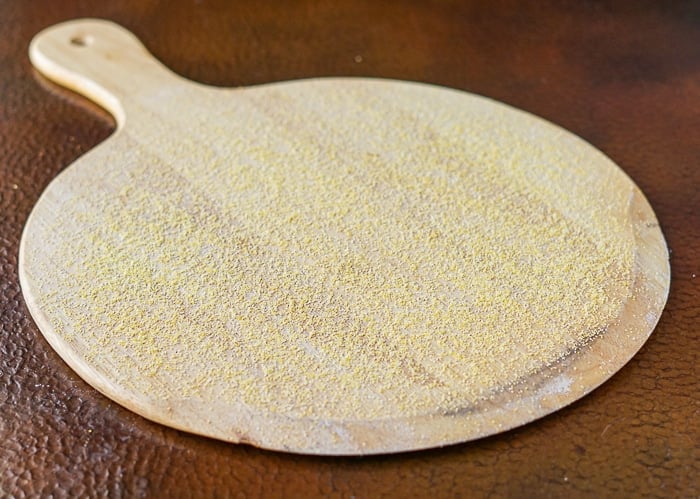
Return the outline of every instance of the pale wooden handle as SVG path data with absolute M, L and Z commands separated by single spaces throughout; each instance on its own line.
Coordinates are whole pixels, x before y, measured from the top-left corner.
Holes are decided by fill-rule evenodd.
M 105 108 L 114 116 L 119 127 L 123 126 L 131 103 L 141 99 L 166 85 L 185 84 L 185 80 L 172 73 L 154 58 L 134 35 L 118 25 L 108 21 L 95 19 L 83 19 L 59 24 L 44 30 L 35 36 L 30 45 L 29 54 L 33 65 L 48 78 L 89 98 Z

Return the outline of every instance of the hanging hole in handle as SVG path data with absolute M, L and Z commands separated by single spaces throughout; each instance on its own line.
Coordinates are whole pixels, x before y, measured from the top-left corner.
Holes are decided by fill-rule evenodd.
M 86 47 L 92 44 L 94 38 L 89 35 L 77 35 L 70 38 L 71 45 L 78 47 Z

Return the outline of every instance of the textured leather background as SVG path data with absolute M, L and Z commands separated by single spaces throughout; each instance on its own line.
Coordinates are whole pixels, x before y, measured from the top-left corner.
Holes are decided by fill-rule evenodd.
M 697 376 L 700 287 L 700 7 L 699 1 L 549 1 L 545 2 L 497 1 L 255 1 L 197 0 L 97 2 L 74 0 L 5 0 L 0 3 L 0 389 L 0 496 L 231 496 L 347 497 L 412 496 L 609 497 L 632 496 L 700 496 L 700 384 Z M 314 76 L 363 75 L 431 82 L 487 95 L 541 115 L 579 134 L 612 157 L 643 189 L 657 213 L 671 249 L 673 277 L 668 306 L 655 333 L 635 358 L 605 385 L 577 403 L 533 424 L 488 439 L 425 452 L 369 458 L 316 458 L 268 452 L 193 436 L 150 423 L 104 398 L 75 375 L 48 346 L 26 311 L 17 280 L 18 244 L 23 224 L 43 188 L 57 173 L 112 132 L 112 118 L 92 104 L 45 81 L 33 71 L 26 55 L 29 40 L 38 30 L 62 20 L 87 16 L 111 18 L 135 32 L 155 55 L 178 73 L 209 84 L 234 86 Z

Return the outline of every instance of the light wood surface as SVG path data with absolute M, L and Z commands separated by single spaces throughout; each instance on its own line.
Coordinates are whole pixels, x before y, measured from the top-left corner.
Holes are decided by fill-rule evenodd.
M 154 60 L 131 34 L 108 22 L 85 20 L 62 24 L 38 34 L 29 51 L 33 63 L 47 77 L 100 103 L 117 118 L 118 132 L 65 170 L 44 192 L 26 225 L 20 249 L 20 279 L 27 304 L 40 330 L 65 361 L 83 378 L 106 395 L 143 416 L 177 428 L 230 441 L 243 441 L 267 448 L 318 454 L 353 454 L 393 452 L 443 445 L 496 433 L 543 416 L 585 395 L 623 366 L 646 340 L 659 319 L 669 287 L 668 253 L 657 221 L 640 190 L 611 162 L 587 143 L 544 121 L 484 98 L 427 85 L 368 79 L 307 80 L 242 89 L 214 89 L 181 79 Z M 206 329 L 218 319 L 210 313 L 246 305 L 230 302 L 235 293 L 214 284 L 232 283 L 207 266 L 206 253 L 212 251 L 211 267 L 230 260 L 215 260 L 228 240 L 232 252 L 246 251 L 241 234 L 257 242 L 255 222 L 236 210 L 271 220 L 270 205 L 258 204 L 270 193 L 265 176 L 240 166 L 246 162 L 269 172 L 283 194 L 313 167 L 327 176 L 309 179 L 310 185 L 347 195 L 364 179 L 378 168 L 388 168 L 400 160 L 440 175 L 464 159 L 464 147 L 477 136 L 490 138 L 475 142 L 475 157 L 522 159 L 527 152 L 537 152 L 534 170 L 548 175 L 528 179 L 523 213 L 545 208 L 590 236 L 601 212 L 630 234 L 632 258 L 627 288 L 605 287 L 596 331 L 575 331 L 545 351 L 549 357 L 515 365 L 512 357 L 485 359 L 492 372 L 471 376 L 484 386 L 450 386 L 451 402 L 423 408 L 432 400 L 414 374 L 394 381 L 397 393 L 416 393 L 404 405 L 391 402 L 391 392 L 373 409 L 377 386 L 353 387 L 357 400 L 369 401 L 354 414 L 337 399 L 348 386 L 318 386 L 332 356 L 312 355 L 305 369 L 291 348 L 271 353 L 257 365 L 244 355 L 275 343 L 277 336 L 250 343 L 253 331 L 223 326 L 231 335 L 211 340 Z M 191 245 L 198 249 L 196 265 L 175 258 L 160 263 L 175 274 L 159 278 L 132 263 L 158 258 L 170 244 L 173 256 L 193 255 Z M 267 393 L 273 386 L 265 362 L 290 375 L 298 385 L 298 393 Z M 455 359 L 415 352 L 422 370 L 445 381 L 441 368 Z M 323 213 L 314 222 L 329 238 L 343 217 Z M 193 290 L 200 295 L 170 307 L 182 309 L 178 317 L 163 317 L 173 296 Z M 296 201 L 308 196 L 310 210 L 323 191 L 291 192 Z M 500 177 L 472 177 L 478 195 L 482 185 L 499 185 Z M 395 375 L 390 359 L 379 356 L 373 369 Z M 498 220 L 481 219 L 485 233 L 502 231 Z M 419 214 L 441 217 L 440 205 L 427 203 Z M 547 341 L 547 327 L 541 330 L 513 331 Z M 372 201 L 360 196 L 348 206 L 358 212 Z M 394 225 L 410 227 L 414 213 L 409 210 Z M 383 332 L 405 346 L 405 330 Z M 435 311 L 427 305 L 416 317 L 432 317 Z M 304 302 L 295 287 L 286 297 Z M 441 334 L 426 327 L 419 338 Z M 352 253 L 362 253 L 362 247 L 350 239 Z M 305 259 L 320 262 L 310 246 Z M 379 213 L 367 223 L 380 223 L 386 214 Z M 247 195 L 239 188 L 247 181 L 252 186 Z M 202 317 L 207 320 L 205 330 L 196 330 Z M 210 281 L 212 289 L 190 285 Z M 308 406 L 294 408 L 295 396 Z M 567 310 L 567 317 L 578 317 L 579 310 Z M 363 175 L 347 175 L 350 166 Z M 606 304 L 619 304 L 612 315 Z M 600 199 L 600 213 L 590 199 Z M 572 252 L 565 244 L 553 248 Z

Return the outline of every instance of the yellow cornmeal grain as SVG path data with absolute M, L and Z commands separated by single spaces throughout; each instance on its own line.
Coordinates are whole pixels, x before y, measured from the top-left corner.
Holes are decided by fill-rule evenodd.
M 390 90 L 367 82 L 337 88 L 328 83 L 309 83 L 249 91 L 232 107 L 154 127 L 173 141 L 152 141 L 153 129 L 134 126 L 119 139 L 133 142 L 134 154 L 126 159 L 104 154 L 106 187 L 96 190 L 88 212 L 67 201 L 65 217 L 78 225 L 77 237 L 66 238 L 55 251 L 71 270 L 43 269 L 69 291 L 47 298 L 48 316 L 80 337 L 86 358 L 136 369 L 164 399 L 221 400 L 247 406 L 253 411 L 299 418 L 362 420 L 457 411 L 530 375 L 588 341 L 616 318 L 630 291 L 635 244 L 628 218 L 629 191 L 623 175 L 597 152 L 557 128 L 485 100 L 468 98 L 458 93 L 407 85 Z M 119 380 L 127 388 L 143 381 Z

